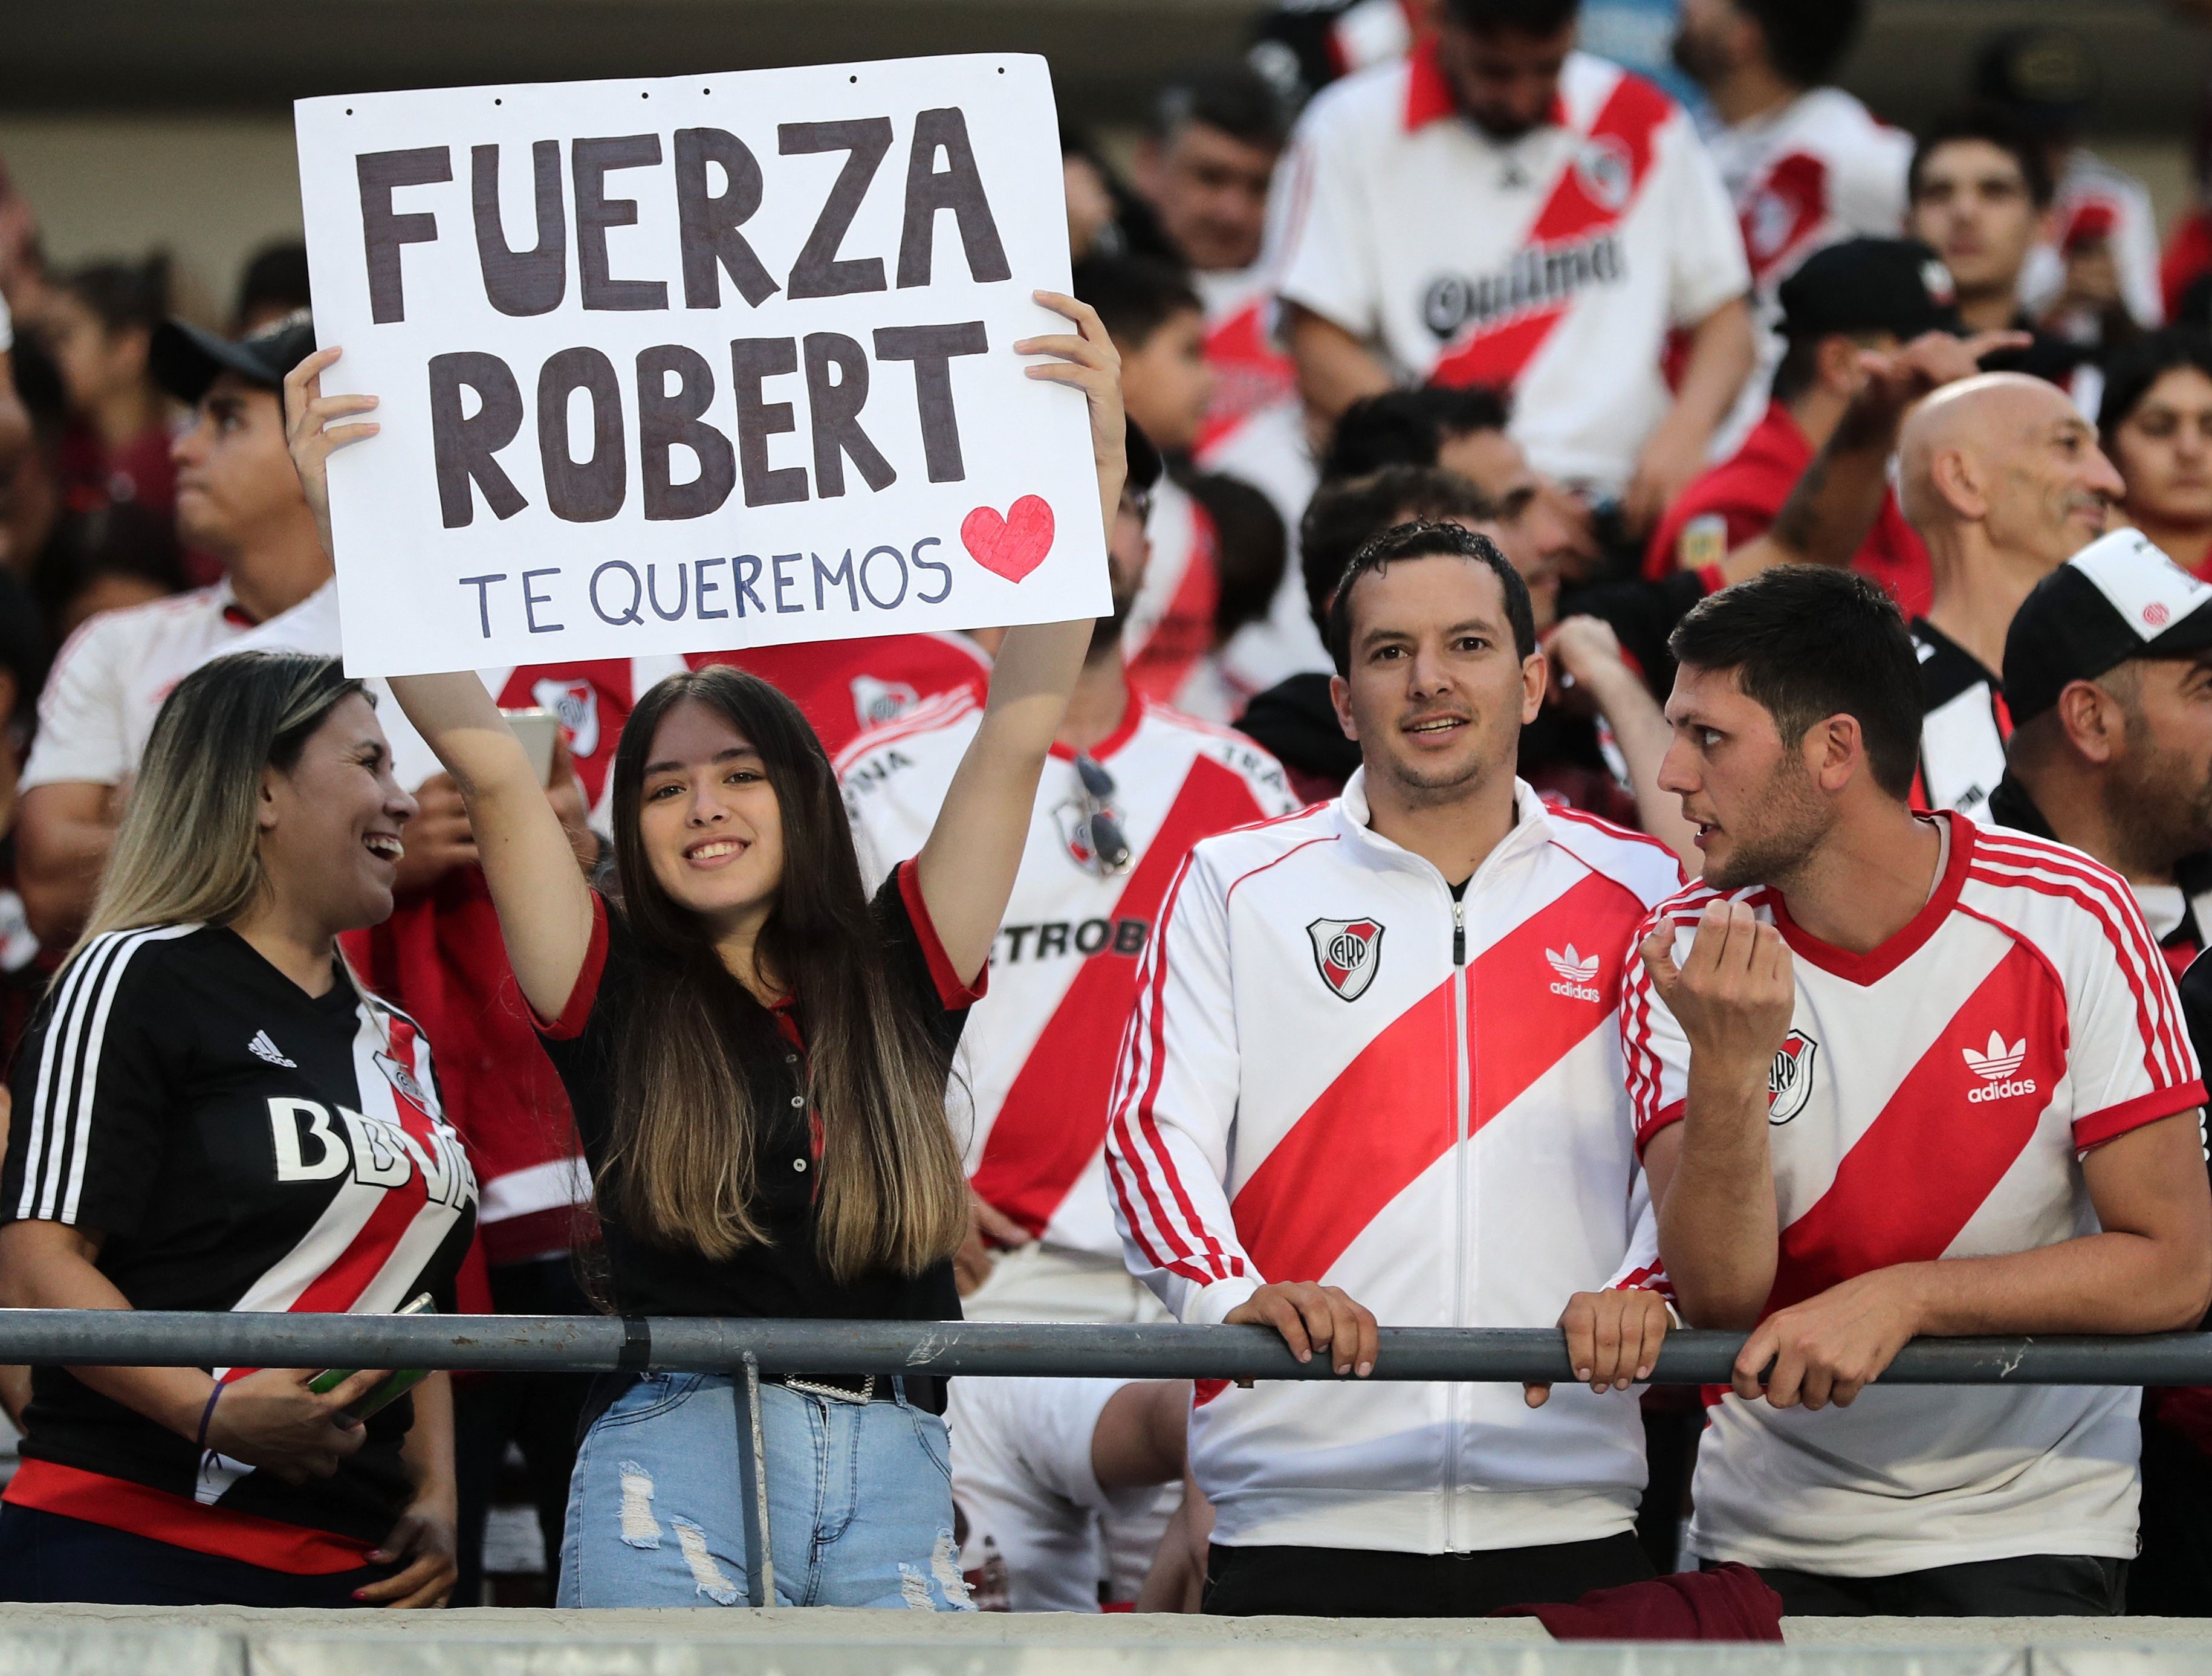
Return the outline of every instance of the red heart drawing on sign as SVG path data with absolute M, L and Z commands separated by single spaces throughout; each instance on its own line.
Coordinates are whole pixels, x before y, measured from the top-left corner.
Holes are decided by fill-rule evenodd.
M 961 526 L 961 538 L 969 553 L 981 566 L 1012 582 L 1019 583 L 1042 562 L 1049 551 L 1054 534 L 1054 517 L 1048 502 L 1031 494 L 1017 499 L 1004 517 L 989 506 L 976 507 L 965 517 Z

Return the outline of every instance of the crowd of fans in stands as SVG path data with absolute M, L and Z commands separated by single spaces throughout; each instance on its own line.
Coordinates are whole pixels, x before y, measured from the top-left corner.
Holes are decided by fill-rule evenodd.
M 32 205 L 0 215 L 0 1055 L 14 1086 L 0 1303 L 309 1308 L 242 1279 L 224 1300 L 158 1303 L 117 1276 L 146 1264 L 155 1207 L 198 1178 L 120 1173 L 94 1142 L 87 1198 L 137 1231 L 105 1257 L 58 1118 L 78 1049 L 155 980 L 115 951 L 153 919 L 117 918 L 119 873 L 171 916 L 229 925 L 230 910 L 149 884 L 163 837 L 149 829 L 158 799 L 185 809 L 193 725 L 263 740 L 246 777 L 313 771 L 330 727 L 368 737 L 382 789 L 360 806 L 372 853 L 396 847 L 384 909 L 326 930 L 344 950 L 343 1018 L 300 1014 L 372 1048 L 417 1151 L 424 1182 L 452 1134 L 474 1175 L 472 1237 L 439 1220 L 462 1201 L 428 1192 L 424 1249 L 451 1243 L 440 1307 L 540 1315 L 623 1309 L 1062 1321 L 1255 1321 L 1350 1367 L 1376 1318 L 1320 1282 L 1351 1233 L 1285 1228 L 1294 1190 L 1206 1139 L 1201 982 L 1159 952 L 1167 927 L 1231 923 L 1230 886 L 1206 896 L 1235 832 L 1255 871 L 1288 859 L 1314 805 L 1434 864 L 1486 959 L 1492 865 L 1390 802 L 1354 634 L 1395 568 L 1442 555 L 1480 570 L 1490 628 L 1523 647 L 1526 708 L 1501 744 L 1508 792 L 1452 819 L 1552 826 L 1528 892 L 1579 867 L 1619 892 L 1602 928 L 1543 922 L 1552 994 L 1620 1010 L 1620 1182 L 1554 1139 L 1528 1159 L 1598 1173 L 1617 1201 L 1586 1276 L 1537 1309 L 1550 1326 L 1571 1296 L 1630 1297 L 1655 1346 L 1674 1309 L 1698 1325 L 1771 1319 L 1711 1302 L 1728 1264 L 1668 1224 L 1656 1183 L 1713 1193 L 1711 1126 L 1675 1127 L 1681 1056 L 1704 1051 L 1688 943 L 1629 935 L 1665 925 L 1684 877 L 1755 884 L 1767 932 L 1810 912 L 1776 874 L 1726 872 L 1717 723 L 1680 707 L 1713 671 L 1840 657 L 1761 610 L 1834 628 L 1834 644 L 1896 678 L 1906 738 L 1866 726 L 1866 772 L 1936 832 L 1934 898 L 1958 900 L 1977 827 L 2065 845 L 2112 870 L 2157 956 L 2130 968 L 2148 1017 L 2212 937 L 2212 210 L 2193 210 L 2162 252 L 2148 191 L 2083 143 L 2094 55 L 2063 33 L 1997 37 L 1960 70 L 1960 104 L 1915 136 L 1887 124 L 1837 84 L 1861 3 L 1685 0 L 1666 69 L 1689 100 L 1578 46 L 1577 0 L 1328 0 L 1267 17 L 1249 57 L 1164 81 L 1125 169 L 1083 135 L 1062 136 L 1077 325 L 1117 362 L 1122 422 L 1090 387 L 1109 521 L 1114 610 L 1085 645 L 1042 649 L 1036 630 L 577 662 L 394 684 L 372 714 L 325 660 L 339 648 L 328 544 L 318 525 L 321 406 L 304 252 L 264 250 L 219 334 L 176 319 L 159 254 L 59 268 L 41 255 Z M 1692 1394 L 1559 1392 L 1537 1422 L 1471 1406 L 1436 1423 L 1598 1461 L 1588 1479 L 1439 1480 L 1430 1513 L 1357 1502 L 1405 1464 L 1375 1442 L 1378 1394 L 1252 1395 L 1146 1381 L 902 1381 L 896 1396 L 948 1474 L 957 1520 L 915 1558 L 825 1562 L 811 1596 L 849 1605 L 1476 1612 L 1741 1559 L 1765 1571 L 1792 1610 L 2212 1612 L 2212 1404 L 2193 1391 L 2146 1394 L 2141 1469 L 2082 1514 L 2082 1479 L 1987 1512 L 1988 1485 L 1899 1474 L 1899 1493 L 1944 1503 L 1909 1540 L 1830 1565 L 1788 1527 L 1760 1529 L 1756 1485 L 1845 1523 L 1859 1488 L 1816 1481 L 1790 1435 Z M 9 1369 L 0 1394 L 27 1434 L 0 1547 L 65 1593 L 111 1564 L 139 1590 L 116 1599 L 248 1598 L 241 1574 L 315 1577 L 300 1601 L 487 1600 L 487 1513 L 511 1461 L 566 1604 L 741 1600 L 742 1524 L 681 1433 L 611 1463 L 605 1433 L 691 1398 L 662 1375 L 441 1377 L 411 1400 L 414 1431 L 218 1369 L 196 1385 Z M 680 1140 L 624 1113 L 639 987 L 678 1012 L 682 913 L 639 905 L 653 847 L 634 805 L 671 764 L 625 741 L 711 715 L 778 775 L 809 780 L 829 823 L 842 790 L 859 883 L 813 883 L 827 925 L 872 914 L 890 978 L 828 962 L 717 976 L 760 1028 L 736 1206 L 671 1186 Z M 914 1017 L 860 1057 L 908 1078 L 942 1048 L 966 1178 L 965 1239 L 892 1290 L 792 1255 L 862 1133 L 908 1145 L 897 1102 L 862 1124 L 807 1043 L 873 1040 L 818 999 L 848 981 Z M 1265 890 L 1334 994 L 1316 1040 L 1376 981 L 1384 928 L 1285 869 Z M 1766 1106 L 1779 1137 L 1826 1060 L 1795 1030 L 1773 1054 Z M 236 951 L 191 939 L 136 958 L 165 981 L 228 982 Z M 957 892 L 934 836 L 951 811 L 1006 852 Z M 2112 1163 L 2073 1169 L 2083 1229 L 2142 1208 Z M 63 1539 L 79 1525 L 173 1545 L 234 1570 L 219 1576 Z M 544 721 L 542 764 L 479 754 L 492 708 Z M 2073 1004 L 2094 986 L 2059 930 L 2022 932 Z M 2135 1409 L 2084 1408 L 2051 1434 L 2107 1454 Z M 1292 1438 L 1343 1460 L 1318 1479 L 1274 1478 L 1262 1456 Z M 2178 1026 L 2141 1103 L 2202 1084 Z M 975 802 L 979 763 L 1032 776 L 1005 810 Z M 784 853 L 837 850 L 830 824 L 801 841 L 780 783 Z M 2144 614 L 2106 646 L 2081 626 L 2123 600 Z M 714 1259 L 696 1273 L 640 1234 L 675 1230 Z M 291 654 L 226 698 L 231 653 Z M 163 1442 L 112 1466 L 125 1412 Z M 1514 1562 L 1445 1576 L 1435 1557 L 1510 1551 Z M 1019 698 L 1057 694 L 1059 720 L 1017 730 Z M 161 1223 L 164 1254 L 233 1236 Z M 305 941 L 301 984 L 320 1004 L 329 955 Z M 317 1093 L 349 1123 L 389 1091 Z M 855 1481 L 891 1446 L 856 1421 Z M 240 1522 L 212 1535 L 145 1496 Z M 1978 1446 L 1933 1421 L 1911 1436 L 1957 1454 Z M 2014 1038 L 1965 1044 L 1978 1076 Z M 283 1028 L 257 1060 L 296 1070 Z

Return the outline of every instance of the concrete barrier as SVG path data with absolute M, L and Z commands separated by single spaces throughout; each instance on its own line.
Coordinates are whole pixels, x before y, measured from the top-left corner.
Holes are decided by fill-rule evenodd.
M 0 1607 L 0 1676 L 2180 1676 L 2212 1671 L 2212 1622 L 2147 1619 L 1790 1619 L 1787 1646 L 1554 1644 L 1533 1620 L 1230 1620 L 1169 1617 L 933 1617 L 838 1610 L 575 1612 L 471 1610 L 416 1615 L 98 1606 Z

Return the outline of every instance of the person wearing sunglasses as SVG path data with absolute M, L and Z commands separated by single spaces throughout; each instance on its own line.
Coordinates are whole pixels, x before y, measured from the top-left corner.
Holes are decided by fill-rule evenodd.
M 1198 838 L 1298 808 L 1279 763 L 1248 738 L 1178 714 L 1137 693 L 1128 677 L 1121 629 L 1146 577 L 1147 497 L 1160 472 L 1159 456 L 1133 423 L 1128 429 L 1129 477 L 1109 545 L 1115 611 L 1095 625 L 1088 655 L 1038 789 L 1019 871 L 993 952 L 991 993 L 971 1011 L 952 1102 L 973 1104 L 966 1157 L 975 1225 L 957 1266 L 969 1318 L 1085 1322 L 1158 1319 L 1158 1305 L 1127 1272 L 1104 1185 L 1102 1151 L 1116 1048 L 1134 1002 L 1139 959 L 1176 871 Z M 981 714 L 971 699 L 954 693 L 854 743 L 837 761 L 857 843 L 878 877 L 916 852 L 927 840 Z M 1133 1599 L 1159 1536 L 1165 1509 L 1112 1522 L 1103 1564 L 1113 1600 Z M 1009 1531 L 971 1511 L 968 1569 L 980 1565 L 987 1540 L 1017 1576 L 1026 1564 L 1065 1567 L 1070 1533 Z M 1005 1503 L 968 1478 L 1007 1451 L 967 1446 L 954 1451 L 954 1492 L 964 1509 Z M 950 1420 L 963 1440 L 984 1438 L 1003 1406 L 967 1412 L 956 1381 Z M 1091 1426 L 1030 1427 L 1025 1448 L 1044 1435 L 1086 1440 Z M 1115 1382 L 1085 1382 L 1101 1406 Z

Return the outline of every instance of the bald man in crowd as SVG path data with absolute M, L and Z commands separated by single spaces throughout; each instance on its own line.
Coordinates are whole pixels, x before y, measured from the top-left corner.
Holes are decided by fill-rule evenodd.
M 2057 386 L 2026 374 L 1992 373 L 1949 384 L 1927 398 L 1905 422 L 1899 447 L 1901 507 L 1929 550 L 1933 578 L 1932 604 L 1911 626 L 1923 676 L 1924 720 L 1914 805 L 1986 819 L 1988 801 L 2004 774 L 2010 725 L 1999 674 L 2013 616 L 2037 583 L 2104 533 L 2124 486 L 2100 449 L 2094 427 Z

